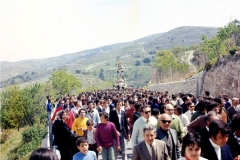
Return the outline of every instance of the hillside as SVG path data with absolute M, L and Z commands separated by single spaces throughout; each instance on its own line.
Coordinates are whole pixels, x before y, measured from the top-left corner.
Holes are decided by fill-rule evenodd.
M 100 69 L 104 69 L 104 80 L 113 81 L 116 75 L 116 66 L 119 60 L 121 61 L 125 69 L 125 78 L 127 79 L 127 83 L 131 86 L 137 86 L 146 85 L 151 78 L 151 73 L 152 69 L 149 63 L 143 63 L 144 58 L 154 59 L 154 51 L 164 49 L 170 49 L 175 46 L 189 46 L 193 44 L 199 44 L 202 42 L 201 37 L 203 35 L 210 37 L 214 36 L 217 32 L 217 28 L 209 27 L 179 27 L 168 32 L 151 35 L 134 41 L 109 45 L 93 49 L 67 54 L 61 56 L 43 59 L 27 60 L 16 62 L 1 62 L 1 86 L 3 87 L 7 84 L 19 84 L 32 82 L 42 80 L 46 80 L 51 74 L 51 72 L 59 68 L 66 68 L 68 72 L 76 75 L 80 80 L 88 81 L 87 83 L 97 83 Z M 140 61 L 140 65 L 136 65 L 136 61 Z M 85 75 L 88 75 L 88 79 L 85 80 Z

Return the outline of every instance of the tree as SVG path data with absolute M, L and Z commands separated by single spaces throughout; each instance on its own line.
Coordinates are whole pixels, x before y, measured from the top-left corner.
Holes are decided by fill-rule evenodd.
M 16 86 L 9 87 L 3 92 L 1 94 L 1 127 L 4 128 L 18 128 L 19 131 L 20 127 L 22 121 L 24 117 L 23 100 L 22 102 L 21 95 L 21 91 L 19 87 L 15 85 Z
M 170 73 L 171 77 L 173 74 L 173 73 L 180 72 L 184 73 L 188 71 L 189 65 L 183 62 L 178 62 L 176 57 L 174 55 L 170 50 L 161 50 L 156 52 L 156 56 L 152 62 L 152 66 L 158 69 L 159 73 L 163 76 L 164 75 L 168 75 Z
M 41 114 L 46 112 L 45 96 L 50 93 L 47 88 L 47 87 L 52 91 L 53 89 L 49 86 L 45 84 L 44 85 L 36 83 L 37 84 L 30 85 L 22 89 L 19 88 L 19 86 L 11 86 L 6 88 L 1 94 L 1 127 L 5 129 L 8 128 L 19 128 L 25 125 L 29 125 L 31 126 L 35 124 L 33 123 L 41 123 L 40 118 Z
M 144 58 L 143 61 L 143 63 L 150 63 L 151 61 L 151 59 L 149 58 Z
M 105 80 L 104 71 L 102 68 L 100 71 L 99 77 L 98 78 L 102 79 L 100 80 Z
M 187 51 L 187 47 L 181 46 L 174 46 L 172 50 L 172 53 L 176 56 L 177 56 L 182 53 L 186 51 Z
M 234 46 L 232 41 L 230 37 L 232 33 L 233 34 L 240 33 L 240 29 L 237 25 L 236 21 L 232 21 L 234 22 L 231 22 L 226 26 L 222 28 L 219 28 L 218 31 L 217 35 L 212 38 L 208 39 L 206 36 L 202 36 L 202 40 L 204 41 L 201 45 L 201 50 L 207 55 L 209 63 L 212 65 L 214 65 L 221 56 L 228 53 Z
M 81 72 L 82 71 L 77 69 L 75 72 L 76 74 L 80 74 Z
M 138 66 L 142 63 L 138 60 L 136 60 L 134 63 L 135 66 Z
M 153 66 L 157 68 L 163 72 L 167 71 L 170 67 L 172 67 L 175 62 L 176 62 L 176 58 L 170 50 L 160 50 L 162 51 L 157 51 L 156 54 L 155 60 L 154 58 L 152 65 L 153 63 Z
M 66 70 L 58 70 L 54 72 L 53 71 L 51 78 L 50 76 L 50 81 L 53 86 L 54 89 L 58 91 L 58 94 L 63 95 L 69 93 L 74 90 L 81 87 L 81 83 L 74 75 L 68 74 L 67 75 Z

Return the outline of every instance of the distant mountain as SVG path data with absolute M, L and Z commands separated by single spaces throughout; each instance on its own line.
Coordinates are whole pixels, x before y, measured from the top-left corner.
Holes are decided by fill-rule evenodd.
M 59 68 L 66 68 L 69 73 L 76 74 L 79 79 L 82 80 L 80 74 L 86 74 L 92 76 L 93 79 L 97 79 L 100 68 L 104 69 L 106 80 L 113 80 L 115 77 L 115 68 L 118 61 L 122 61 L 123 65 L 125 68 L 125 76 L 129 84 L 134 86 L 146 84 L 151 78 L 150 74 L 152 69 L 149 64 L 142 63 L 138 66 L 134 65 L 136 60 L 143 62 L 143 58 L 148 58 L 153 59 L 154 55 L 148 53 L 163 49 L 170 49 L 175 46 L 189 46 L 193 44 L 199 44 L 202 42 L 201 37 L 203 35 L 210 37 L 214 36 L 218 32 L 217 28 L 211 27 L 180 27 L 167 32 L 150 35 L 130 42 L 119 43 L 73 53 L 66 54 L 61 56 L 41 59 L 27 60 L 16 62 L 11 62 L 1 61 L 1 83 L 2 87 L 6 84 L 18 84 L 36 81 L 50 77 L 52 71 Z M 138 82 L 134 82 L 137 77 Z M 76 70 L 81 71 L 76 73 Z
M 217 32 L 218 31 L 217 28 L 213 27 L 194 27 L 188 26 L 190 27 L 182 27 L 176 28 L 165 33 L 155 39 L 144 45 L 144 47 L 150 49 L 148 50 L 153 50 L 170 49 L 174 46 L 190 46 L 194 44 L 199 44 L 202 42 L 201 37 L 203 35 L 207 36 L 208 38 L 214 36 Z

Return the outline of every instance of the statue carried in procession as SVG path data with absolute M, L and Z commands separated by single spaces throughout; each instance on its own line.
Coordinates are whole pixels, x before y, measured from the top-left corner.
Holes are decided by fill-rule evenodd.
M 124 90 L 125 86 L 126 87 L 124 75 L 124 70 L 122 65 L 121 62 L 118 62 L 117 69 L 117 78 L 114 83 L 114 87 L 118 88 L 116 89 L 119 90 Z

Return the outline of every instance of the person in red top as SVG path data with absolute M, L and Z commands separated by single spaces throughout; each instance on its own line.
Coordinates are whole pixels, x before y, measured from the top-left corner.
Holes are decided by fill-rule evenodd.
M 51 119 L 52 121 L 52 123 L 55 119 L 56 115 L 59 111 L 63 110 L 64 102 L 65 101 L 61 101 L 60 105 L 58 105 L 60 106 L 56 108 L 54 113 Z
M 130 132 L 130 136 L 132 134 L 133 124 L 133 115 L 135 111 L 134 105 L 135 107 L 135 101 L 134 100 L 130 100 L 129 102 L 130 106 L 130 108 L 128 111 L 127 109 L 126 116 L 129 123 Z

